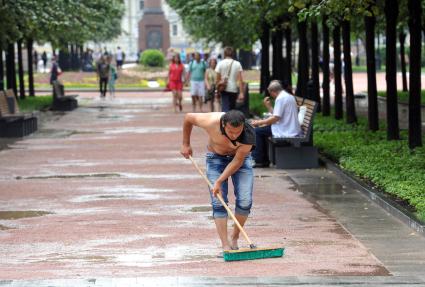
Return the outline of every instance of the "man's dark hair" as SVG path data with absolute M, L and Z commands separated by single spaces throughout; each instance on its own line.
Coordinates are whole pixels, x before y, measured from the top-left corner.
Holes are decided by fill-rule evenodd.
M 235 127 L 238 127 L 244 124 L 245 120 L 245 116 L 244 115 L 241 111 L 235 110 L 231 110 L 227 112 L 222 116 L 222 122 L 224 127 L 228 122 L 231 126 Z
M 224 57 L 229 57 L 233 58 L 233 48 L 228 46 L 224 48 Z

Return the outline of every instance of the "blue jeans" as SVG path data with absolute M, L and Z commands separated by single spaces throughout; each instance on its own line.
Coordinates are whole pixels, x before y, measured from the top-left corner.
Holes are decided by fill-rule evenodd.
M 250 155 L 245 158 L 242 166 L 231 176 L 234 187 L 234 192 L 236 199 L 235 215 L 236 214 L 247 216 L 249 215 L 252 204 L 253 182 L 253 178 L 252 159 Z M 209 180 L 213 185 L 222 173 L 229 163 L 233 160 L 233 156 L 226 156 L 220 155 L 210 152 L 209 151 L 206 155 L 207 176 Z M 226 210 L 218 199 L 212 195 L 211 188 L 210 190 L 211 201 L 212 205 L 214 218 L 226 218 L 228 214 Z M 227 204 L 228 202 L 228 182 L 227 180 L 221 185 L 223 201 Z
M 272 136 L 271 126 L 266 126 L 264 127 L 257 127 L 255 128 L 256 138 L 256 144 L 255 148 L 253 152 L 253 157 L 256 163 L 262 164 L 266 164 L 269 163 L 268 150 L 268 143 L 267 139 Z

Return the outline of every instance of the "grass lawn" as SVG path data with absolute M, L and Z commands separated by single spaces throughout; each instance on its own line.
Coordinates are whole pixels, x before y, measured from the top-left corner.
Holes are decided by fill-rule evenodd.
M 399 102 L 404 103 L 408 103 L 409 99 L 409 92 L 398 91 L 397 94 L 399 101 Z M 421 93 L 421 104 L 424 105 L 425 105 L 425 90 L 422 90 Z M 378 91 L 378 96 L 385 97 L 386 97 L 386 91 Z
M 30 112 L 44 109 L 44 108 L 48 107 L 52 104 L 53 100 L 53 99 L 52 95 L 45 95 L 43 96 L 30 97 L 28 95 L 24 100 L 20 99 L 18 99 L 18 101 L 19 107 L 21 111 Z
M 425 147 L 417 148 L 413 151 L 408 148 L 407 139 L 407 131 L 401 131 L 402 140 L 396 141 L 387 141 L 385 122 L 380 124 L 381 130 L 373 133 L 367 129 L 367 122 L 366 118 L 359 117 L 359 123 L 355 125 L 347 125 L 343 119 L 338 121 L 331 117 L 324 117 L 317 113 L 314 122 L 314 144 L 319 148 L 321 153 L 339 164 L 341 168 L 355 175 L 389 195 L 410 205 L 412 211 L 420 220 L 425 221 Z M 253 113 L 260 114 L 265 110 L 262 106 L 260 95 L 252 93 L 250 97 L 250 109 Z M 425 136 L 422 141 L 425 143 Z

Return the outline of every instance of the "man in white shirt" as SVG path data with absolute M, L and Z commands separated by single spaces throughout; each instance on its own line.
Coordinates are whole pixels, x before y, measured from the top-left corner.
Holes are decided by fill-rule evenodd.
M 266 119 L 252 121 L 251 124 L 257 128 L 255 128 L 256 136 L 256 148 L 253 152 L 255 163 L 254 167 L 268 167 L 269 163 L 267 143 L 267 139 L 272 136 L 282 138 L 295 137 L 301 135 L 301 128 L 298 119 L 298 109 L 296 101 L 293 95 L 290 94 L 290 88 L 289 84 L 284 84 L 285 91 L 279 81 L 275 80 L 268 85 L 268 91 L 271 97 L 275 99 L 275 104 L 273 109 L 269 96 L 264 99 L 264 104 L 272 116 Z
M 117 69 L 122 69 L 122 66 L 124 62 L 125 54 L 121 49 L 120 47 L 117 47 L 116 59 Z
M 217 88 L 222 82 L 227 82 L 225 89 L 220 93 L 222 108 L 222 112 L 226 112 L 236 108 L 236 100 L 243 101 L 244 97 L 243 91 L 244 91 L 243 85 L 242 68 L 241 63 L 233 59 L 233 48 L 229 47 L 224 47 L 224 59 L 218 63 L 216 68 L 217 76 L 216 84 Z M 238 83 L 239 85 L 239 97 L 238 94 Z

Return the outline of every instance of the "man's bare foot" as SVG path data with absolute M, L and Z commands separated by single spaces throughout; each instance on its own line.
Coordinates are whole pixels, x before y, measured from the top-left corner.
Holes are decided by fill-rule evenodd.
M 230 248 L 233 250 L 237 250 L 239 249 L 238 244 L 238 238 L 232 236 L 230 242 Z
M 232 249 L 230 245 L 226 245 L 222 246 L 223 251 L 231 250 Z

